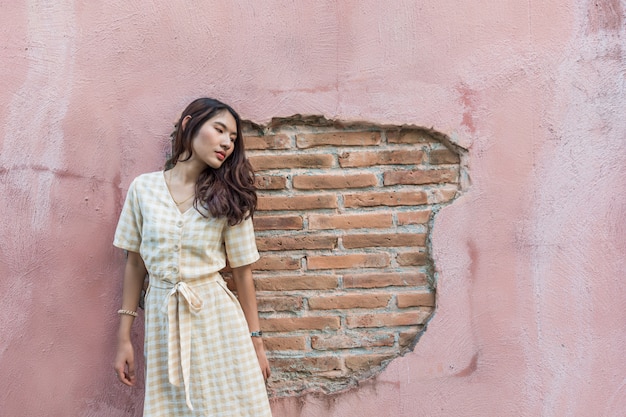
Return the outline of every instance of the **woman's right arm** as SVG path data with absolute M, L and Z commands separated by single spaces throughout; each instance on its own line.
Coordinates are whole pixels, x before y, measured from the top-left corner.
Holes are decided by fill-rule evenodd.
M 129 386 L 133 386 L 136 378 L 134 356 L 134 352 L 131 341 L 130 335 L 134 317 L 126 314 L 120 314 L 120 323 L 118 333 L 118 344 L 116 357 L 114 367 L 119 380 L 123 383 Z M 147 272 L 143 261 L 139 253 L 129 251 L 125 268 L 121 310 L 136 311 L 143 286 L 145 276 Z

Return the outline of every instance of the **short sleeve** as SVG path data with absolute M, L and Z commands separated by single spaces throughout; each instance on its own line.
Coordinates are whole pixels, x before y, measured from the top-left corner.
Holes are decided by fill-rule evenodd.
M 141 235 L 143 220 L 138 200 L 136 180 L 131 183 L 128 191 L 124 205 L 122 209 L 116 230 L 113 245 L 119 248 L 134 252 L 139 252 L 142 240 Z
M 232 267 L 238 267 L 248 265 L 257 261 L 260 257 L 257 249 L 254 232 L 252 218 L 250 217 L 238 224 L 233 226 L 226 225 L 224 233 L 224 237 L 225 247 L 229 264 Z

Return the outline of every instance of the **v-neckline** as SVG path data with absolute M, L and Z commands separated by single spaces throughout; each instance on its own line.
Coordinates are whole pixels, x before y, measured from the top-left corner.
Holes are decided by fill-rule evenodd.
M 191 210 L 195 207 L 193 204 L 186 209 L 185 211 L 181 211 L 174 198 L 171 191 L 166 179 L 165 174 L 166 170 L 162 171 L 162 178 L 164 187 L 167 194 L 171 203 L 175 209 L 179 214 L 184 216 L 185 215 Z

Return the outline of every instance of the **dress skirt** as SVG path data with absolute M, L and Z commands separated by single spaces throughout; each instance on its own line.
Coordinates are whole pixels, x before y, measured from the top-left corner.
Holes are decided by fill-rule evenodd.
M 230 291 L 219 272 L 208 277 L 187 282 L 172 283 L 152 278 L 145 300 L 145 343 L 146 373 L 144 417 L 205 417 L 271 417 L 271 413 L 264 380 L 243 312 L 237 299 Z

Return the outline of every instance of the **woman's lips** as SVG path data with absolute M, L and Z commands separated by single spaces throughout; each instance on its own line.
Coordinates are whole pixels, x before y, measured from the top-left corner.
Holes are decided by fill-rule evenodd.
M 225 154 L 224 154 L 220 152 L 216 152 L 217 158 L 220 160 L 224 160 L 225 158 Z

